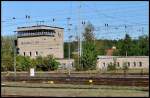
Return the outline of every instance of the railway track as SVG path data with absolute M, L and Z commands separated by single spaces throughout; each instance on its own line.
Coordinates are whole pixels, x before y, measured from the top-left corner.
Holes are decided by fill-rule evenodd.
M 149 86 L 149 77 L 78 77 L 80 76 L 76 77 L 70 76 L 72 77 L 67 76 L 63 77 L 36 77 L 38 76 L 34 77 L 22 76 L 18 76 L 15 78 L 11 76 L 6 76 L 8 77 L 2 77 L 2 80 L 5 81 L 24 81 L 32 83 L 41 83 L 45 82 L 47 83 L 48 81 L 52 81 L 57 84 L 88 84 L 103 85 L 109 85 L 124 86 L 141 86 L 145 87 Z M 92 80 L 92 83 L 89 83 L 89 80 Z

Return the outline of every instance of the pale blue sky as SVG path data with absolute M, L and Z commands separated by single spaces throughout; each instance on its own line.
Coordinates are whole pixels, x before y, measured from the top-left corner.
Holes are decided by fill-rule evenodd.
M 78 32 L 79 16 L 80 16 L 80 20 L 89 21 L 93 24 L 96 28 L 95 34 L 97 38 L 105 38 L 110 39 L 123 38 L 125 33 L 124 25 L 129 25 L 131 26 L 127 26 L 127 32 L 133 37 L 137 37 L 140 35 L 144 34 L 148 34 L 149 30 L 149 26 L 148 28 L 149 22 L 149 5 L 148 1 L 95 1 L 44 1 L 3 1 L 2 4 L 2 17 L 1 21 L 2 27 L 2 35 L 8 35 L 13 34 L 13 30 L 14 32 L 18 26 L 21 26 L 36 25 L 36 21 L 40 21 L 44 20 L 45 21 L 45 25 L 59 26 L 64 28 L 64 40 L 67 41 L 69 35 L 76 35 L 76 32 Z M 72 23 L 71 32 L 72 33 L 67 33 L 67 17 L 71 17 L 70 23 Z M 30 15 L 31 19 L 29 20 L 25 19 L 25 15 Z M 106 24 L 106 23 L 110 25 L 107 29 L 104 25 Z M 51 22 L 54 17 L 56 19 L 55 23 Z M 80 11 L 80 15 L 79 13 L 79 3 L 81 6 Z M 16 17 L 15 21 L 11 18 Z M 143 32 L 142 30 L 143 27 Z

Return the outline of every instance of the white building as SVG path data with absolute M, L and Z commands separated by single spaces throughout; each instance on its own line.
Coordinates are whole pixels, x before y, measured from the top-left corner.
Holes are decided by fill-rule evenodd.
M 126 62 L 129 69 L 130 68 L 138 68 L 140 69 L 145 68 L 149 69 L 149 56 L 126 56 L 128 57 L 124 56 L 98 56 L 97 61 L 97 68 L 99 69 L 106 70 L 109 64 L 116 62 L 117 66 L 117 68 L 122 68 L 124 63 Z

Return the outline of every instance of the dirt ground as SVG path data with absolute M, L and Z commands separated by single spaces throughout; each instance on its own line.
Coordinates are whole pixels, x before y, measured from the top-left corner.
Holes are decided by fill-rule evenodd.
M 145 91 L 144 89 L 148 89 L 148 87 L 137 87 L 117 86 L 113 86 L 91 85 L 80 85 L 62 84 L 54 84 L 36 83 L 33 84 L 29 83 L 25 83 L 9 82 L 7 82 L 2 84 L 8 85 L 5 87 L 6 86 L 1 87 L 1 92 L 2 96 L 5 95 L 14 95 L 31 96 L 48 96 L 65 97 L 100 97 L 123 97 L 148 97 L 149 95 L 149 91 Z

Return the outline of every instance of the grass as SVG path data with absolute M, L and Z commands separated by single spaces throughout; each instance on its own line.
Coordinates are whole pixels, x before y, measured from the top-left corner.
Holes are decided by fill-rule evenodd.
M 62 96 L 66 97 L 71 96 L 77 97 L 84 96 L 104 97 L 116 97 L 120 96 L 129 97 L 129 96 L 134 97 L 148 97 L 149 93 L 148 91 L 144 91 L 144 89 L 150 89 L 147 87 L 139 87 L 121 86 L 112 86 L 94 85 L 81 85 L 63 84 L 54 84 L 36 83 L 29 83 L 9 82 L 5 82 L 5 84 L 10 86 L 12 87 L 2 87 L 1 90 L 2 90 L 1 92 L 2 96 L 4 94 L 13 94 L 11 95 L 17 94 L 21 95 L 38 96 L 56 96 L 60 97 Z M 32 87 L 33 88 L 28 88 L 28 87 Z

